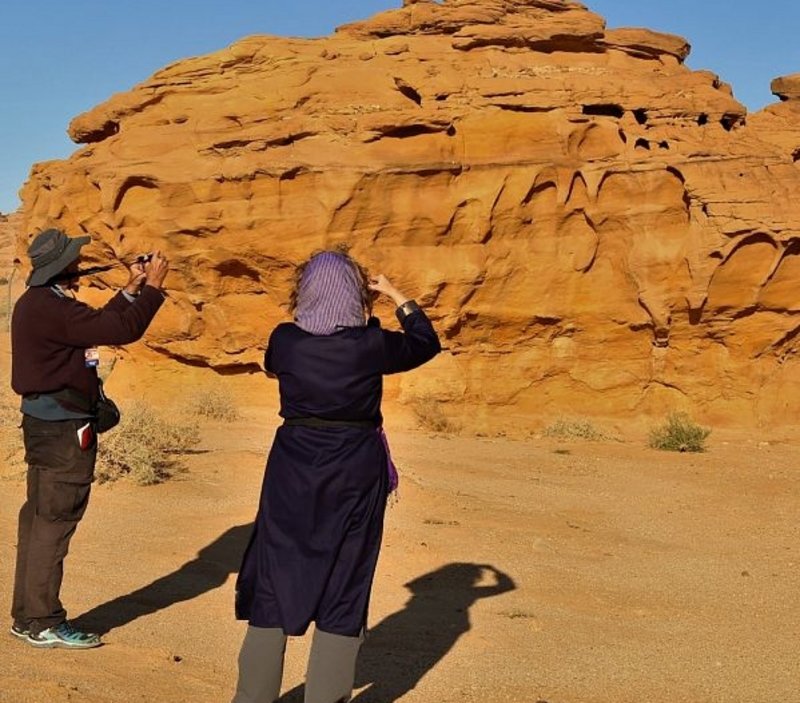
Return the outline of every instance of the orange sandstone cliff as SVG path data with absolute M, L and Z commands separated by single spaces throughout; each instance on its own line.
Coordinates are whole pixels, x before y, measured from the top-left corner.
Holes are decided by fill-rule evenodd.
M 659 416 L 673 409 L 688 409 L 706 421 L 754 426 L 792 421 L 800 410 L 797 350 L 800 343 L 800 76 L 787 76 L 772 85 L 781 102 L 751 116 L 714 73 L 687 69 L 688 43 L 681 38 L 641 29 L 607 29 L 603 18 L 570 0 L 406 0 L 404 6 L 338 29 L 332 37 L 309 40 L 254 35 L 214 54 L 178 62 L 73 120 L 68 132 L 82 147 L 68 160 L 37 164 L 24 188 L 22 230 L 27 234 L 52 225 L 93 236 L 91 256 L 102 263 L 158 247 L 173 261 L 168 302 L 147 340 L 151 353 L 228 372 L 256 370 L 268 330 L 284 316 L 292 266 L 317 248 L 345 241 L 370 268 L 392 276 L 429 308 L 448 350 L 427 371 L 406 376 L 390 388 L 401 402 L 440 401 L 445 414 L 474 430 L 532 426 L 556 415 Z

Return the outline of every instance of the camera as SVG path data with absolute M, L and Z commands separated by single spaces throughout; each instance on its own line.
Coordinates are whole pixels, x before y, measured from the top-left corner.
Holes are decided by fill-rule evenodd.
M 152 260 L 153 254 L 151 253 L 143 253 L 145 254 L 140 254 L 136 257 L 135 262 L 139 264 L 146 264 Z

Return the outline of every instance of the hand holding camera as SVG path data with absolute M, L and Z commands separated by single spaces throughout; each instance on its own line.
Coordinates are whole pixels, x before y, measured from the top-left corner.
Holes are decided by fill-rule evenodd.
M 167 259 L 158 251 L 137 255 L 130 267 L 130 278 L 124 289 L 129 295 L 138 295 L 143 285 L 147 284 L 160 289 L 169 267 Z
M 150 257 L 142 263 L 145 278 L 144 283 L 160 289 L 169 269 L 169 262 L 158 249 L 150 254 L 143 255 L 139 258 Z
M 145 282 L 145 257 L 149 257 L 149 254 L 144 254 L 136 257 L 134 261 L 129 268 L 129 279 L 123 290 L 130 295 L 137 296 Z

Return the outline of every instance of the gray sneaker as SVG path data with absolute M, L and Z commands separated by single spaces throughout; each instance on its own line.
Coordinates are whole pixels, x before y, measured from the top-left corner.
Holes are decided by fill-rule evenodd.
M 13 623 L 9 630 L 11 635 L 17 638 L 21 639 L 26 640 L 30 634 L 30 629 L 26 626 L 18 625 L 17 623 Z
M 98 647 L 103 644 L 99 635 L 92 633 L 84 633 L 75 629 L 69 622 L 65 621 L 60 624 L 44 630 L 37 634 L 29 633 L 25 641 L 37 648 L 53 648 L 86 649 Z

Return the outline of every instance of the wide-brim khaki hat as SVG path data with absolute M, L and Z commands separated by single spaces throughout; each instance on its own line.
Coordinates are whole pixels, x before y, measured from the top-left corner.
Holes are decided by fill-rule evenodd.
M 27 286 L 41 286 L 46 284 L 66 268 L 79 257 L 81 247 L 90 242 L 92 237 L 86 236 L 71 238 L 61 231 L 56 229 L 49 229 L 42 232 L 35 237 L 29 247 L 28 252 L 33 269 L 27 281 Z

